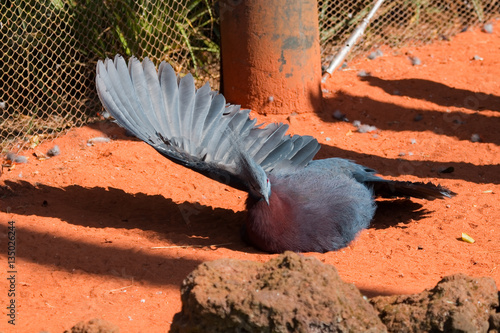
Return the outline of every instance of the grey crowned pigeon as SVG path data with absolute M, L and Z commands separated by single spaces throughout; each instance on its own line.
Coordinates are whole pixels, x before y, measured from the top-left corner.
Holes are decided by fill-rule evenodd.
M 168 159 L 232 187 L 249 192 L 246 202 L 247 218 L 242 228 L 244 239 L 260 250 L 276 253 L 288 250 L 300 252 L 323 252 L 337 250 L 347 246 L 356 236 L 359 231 L 369 226 L 375 211 L 375 197 L 411 197 L 431 200 L 450 197 L 456 194 L 446 188 L 428 183 L 385 180 L 376 175 L 376 171 L 345 159 L 337 158 L 312 160 L 321 145 L 312 136 L 286 135 L 288 125 L 281 123 L 273 123 L 266 126 L 256 124 L 256 119 L 250 119 L 249 111 L 234 105 L 227 104 L 224 97 L 211 89 L 208 83 L 195 90 L 194 78 L 189 74 L 180 79 L 168 63 L 162 62 L 157 70 L 154 64 L 146 58 L 141 62 L 132 56 L 128 63 L 118 54 L 113 60 L 98 61 L 96 81 L 97 92 L 104 107 L 120 125 L 151 146 Z

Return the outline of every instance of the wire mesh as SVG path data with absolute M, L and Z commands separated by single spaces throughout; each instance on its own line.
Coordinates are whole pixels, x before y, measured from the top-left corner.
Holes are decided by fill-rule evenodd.
M 84 124 L 94 119 L 101 108 L 94 86 L 96 59 L 112 57 L 117 53 L 127 56 L 136 55 L 139 59 L 147 56 L 157 63 L 163 60 L 170 62 L 177 71 L 184 71 L 188 68 L 199 70 L 200 64 L 213 62 L 218 55 L 218 44 L 213 36 L 215 19 L 212 14 L 211 5 L 204 1 L 158 0 L 7 0 L 0 3 L 0 40 L 2 54 L 0 86 L 0 147 L 4 150 L 18 151 L 24 148 L 35 146 L 43 140 L 55 137 L 67 129 Z
M 94 120 L 101 109 L 94 86 L 96 60 L 119 53 L 125 56 L 150 57 L 156 64 L 165 59 L 179 72 L 193 72 L 200 82 L 209 80 L 216 89 L 218 85 L 219 34 L 214 0 L 26 0 L 5 0 L 0 3 L 1 74 L 0 83 L 0 148 L 4 151 L 36 146 L 41 141 L 58 136 L 66 130 Z M 445 39 L 466 28 L 491 19 L 499 14 L 500 2 L 493 0 L 387 0 L 377 14 L 360 42 L 350 53 L 351 58 L 369 49 L 382 45 L 395 47 Z M 352 0 L 346 1 L 318 0 L 322 62 L 327 64 L 367 13 L 372 5 L 372 0 Z
M 407 45 L 417 45 L 441 39 L 447 40 L 455 34 L 481 23 L 485 23 L 499 16 L 500 10 L 500 2 L 492 0 L 386 0 L 378 11 L 359 42 L 353 48 L 348 58 L 352 58 L 371 49 L 384 45 L 392 47 L 399 47 Z M 368 13 L 375 1 L 369 0 L 354 0 L 344 1 L 320 0 L 318 4 L 320 32 L 320 39 L 323 65 L 327 66 L 333 57 L 344 44 L 350 35 Z

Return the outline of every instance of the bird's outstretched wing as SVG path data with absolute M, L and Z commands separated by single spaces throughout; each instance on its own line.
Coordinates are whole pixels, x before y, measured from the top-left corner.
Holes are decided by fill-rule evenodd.
M 320 147 L 316 139 L 310 136 L 284 135 L 289 127 L 284 124 L 270 124 L 266 127 L 256 126 L 256 120 L 249 118 L 249 110 L 242 110 L 238 105 L 227 105 L 225 99 L 222 95 L 212 91 L 208 83 L 196 91 L 193 78 L 189 73 L 180 80 L 169 63 L 162 62 L 157 72 L 154 64 L 146 57 L 142 63 L 134 57 L 130 58 L 128 66 L 123 58 L 118 55 L 112 60 L 99 61 L 97 65 L 96 88 L 103 105 L 119 124 L 150 145 L 167 158 L 216 180 L 245 191 L 263 174 L 262 170 L 268 172 L 289 167 L 302 168 L 310 162 Z

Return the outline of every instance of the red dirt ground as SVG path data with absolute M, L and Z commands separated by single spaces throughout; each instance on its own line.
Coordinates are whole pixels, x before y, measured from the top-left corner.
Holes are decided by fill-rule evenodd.
M 61 332 L 79 321 L 98 317 L 115 323 L 124 332 L 164 332 L 168 330 L 174 314 L 181 309 L 179 287 L 183 278 L 201 262 L 226 257 L 266 262 L 272 256 L 258 251 L 240 241 L 239 229 L 244 217 L 244 193 L 212 181 L 166 160 L 145 144 L 125 136 L 120 128 L 107 121 L 72 130 L 66 135 L 35 149 L 44 152 L 56 143 L 61 149 L 61 155 L 41 162 L 26 151 L 29 161 L 0 176 L 0 265 L 2 270 L 0 331 L 9 332 Z M 495 33 L 489 34 L 476 30 L 427 46 L 384 51 L 385 55 L 372 61 L 360 59 L 350 63 L 348 69 L 334 74 L 324 87 L 326 104 L 323 113 L 285 117 L 259 116 L 259 122 L 284 121 L 290 123 L 290 132 L 313 135 L 324 145 L 316 158 L 345 157 L 376 169 L 385 177 L 439 183 L 458 193 L 454 199 L 431 201 L 381 200 L 374 221 L 349 247 L 337 252 L 308 254 L 337 267 L 344 280 L 353 283 L 367 296 L 419 292 L 434 285 L 444 276 L 459 272 L 475 276 L 492 276 L 500 287 L 500 131 L 500 26 L 496 25 Z M 7 323 L 7 221 L 14 221 L 17 235 L 16 282 L 17 319 L 15 328 Z M 331 114 L 338 109 L 350 119 L 378 127 L 375 133 L 358 133 L 352 123 L 335 121 Z M 111 142 L 87 146 L 87 139 L 109 135 Z M 463 231 L 477 241 L 470 244 L 459 239 Z M 409 55 L 420 57 L 421 66 L 411 66 Z M 356 76 L 359 70 L 371 71 L 372 76 L 363 78 Z M 471 142 L 471 134 L 480 134 L 481 142 Z M 455 168 L 450 174 L 438 171 L 449 167 Z M 484 60 L 471 60 L 476 54 Z M 418 113 L 423 120 L 413 120 Z

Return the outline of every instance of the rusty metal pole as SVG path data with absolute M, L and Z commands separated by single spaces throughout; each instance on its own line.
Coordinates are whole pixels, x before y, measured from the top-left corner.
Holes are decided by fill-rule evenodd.
M 322 99 L 321 86 L 321 69 L 317 4 L 317 0 L 222 0 L 220 3 L 223 91 L 228 102 L 252 109 L 260 113 L 277 114 L 302 113 L 316 111 L 321 108 Z

